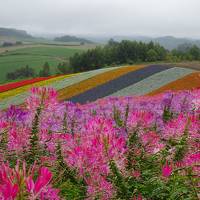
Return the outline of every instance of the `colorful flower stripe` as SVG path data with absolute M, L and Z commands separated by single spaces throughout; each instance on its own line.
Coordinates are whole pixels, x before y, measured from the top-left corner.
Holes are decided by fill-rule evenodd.
M 113 67 L 109 68 L 106 68 L 102 69 L 94 70 L 88 72 L 84 72 L 76 75 L 77 76 L 74 76 L 64 79 L 60 81 L 54 82 L 51 84 L 47 86 L 50 87 L 51 87 L 57 90 L 61 90 L 62 89 L 78 83 L 87 79 L 91 78 L 95 76 L 103 73 L 106 72 L 113 70 L 115 70 L 119 68 L 122 68 L 120 67 Z
M 173 90 L 177 91 L 178 90 L 185 90 L 183 89 L 189 90 L 200 87 L 200 73 L 198 72 L 194 73 L 193 73 L 186 76 L 182 78 L 172 82 L 159 88 L 158 89 L 153 91 L 148 94 L 151 95 L 155 95 L 161 93 L 165 91 Z
M 0 85 L 0 93 L 3 92 L 10 90 L 15 89 L 19 87 L 20 87 L 31 84 L 45 80 L 47 80 L 58 76 L 50 76 L 48 77 L 39 77 L 27 80 L 17 81 L 19 82 L 10 83 L 2 85 Z
M 124 96 L 137 95 L 141 95 L 146 94 L 160 87 L 187 75 L 194 72 L 194 70 L 176 67 L 175 68 L 169 69 L 165 71 L 157 73 L 141 81 L 123 89 L 118 91 L 118 92 L 112 94 L 109 96 Z
M 23 86 L 9 91 L 4 92 L 0 94 L 0 99 L 2 100 L 9 97 L 14 96 L 27 91 L 31 88 L 34 87 L 45 86 L 56 81 L 58 81 L 64 79 L 68 77 L 74 76 L 76 74 L 71 74 L 69 75 L 65 75 L 57 77 L 52 78 L 47 80 L 42 81 L 32 84 Z
M 106 72 L 99 75 L 97 75 L 91 78 L 81 82 L 73 85 L 70 87 L 65 88 L 61 90 L 58 92 L 60 101 L 71 98 L 72 97 L 91 89 L 95 87 L 110 81 L 119 77 L 132 71 L 134 71 L 140 69 L 144 67 L 145 66 L 141 65 L 139 66 L 131 66 L 123 67 Z
M 96 75 L 106 72 L 116 69 L 120 68 L 122 67 L 109 67 L 111 68 L 107 68 L 89 71 L 90 72 L 85 72 L 77 74 L 74 74 L 77 76 L 64 76 L 63 78 L 51 79 L 47 81 L 43 82 L 45 81 L 40 82 L 40 85 L 37 84 L 37 86 L 46 86 L 51 87 L 57 90 L 59 90 L 72 85 L 80 82 L 81 81 L 88 79 Z M 13 96 L 8 96 L 10 97 L 1 100 L 0 103 L 0 109 L 5 109 L 11 105 L 17 105 L 22 104 L 29 95 L 29 91 L 25 90 L 27 91 L 19 93 L 18 94 L 14 93 Z
M 140 81 L 150 76 L 159 72 L 164 71 L 173 67 L 170 66 L 160 65 L 152 65 L 133 71 L 132 71 L 112 80 L 93 88 L 85 92 L 72 97 L 73 98 L 67 99 L 69 100 L 75 103 L 75 102 L 83 104 L 89 101 L 90 102 L 97 100 L 97 99 L 105 97 L 118 91 L 123 89 Z
M 95 70 L 87 72 L 73 74 L 61 76 L 54 79 L 53 78 L 48 81 L 43 81 L 38 84 L 31 85 L 33 86 L 31 87 L 36 86 L 45 86 L 52 87 L 57 90 L 61 89 L 65 87 L 76 83 L 91 77 L 101 73 L 115 69 L 119 68 L 121 67 L 110 67 L 112 68 L 107 68 Z M 12 95 L 7 95 L 7 93 L 1 94 L 0 95 L 0 99 L 3 99 L 8 97 L 13 96 L 16 94 L 20 94 L 19 93 L 14 91 L 12 92 L 11 93 Z M 23 88 L 21 88 L 21 93 L 24 91 L 24 92 L 30 89 L 30 87 L 29 86 L 27 90 L 25 86 L 24 90 Z M 70 76 L 73 79 L 69 79 Z M 77 78 L 73 78 L 76 77 L 77 76 Z M 9 94 L 10 94 L 10 92 L 8 92 Z M 76 76 L 74 76 L 75 74 Z M 7 97 L 4 97 L 5 96 Z

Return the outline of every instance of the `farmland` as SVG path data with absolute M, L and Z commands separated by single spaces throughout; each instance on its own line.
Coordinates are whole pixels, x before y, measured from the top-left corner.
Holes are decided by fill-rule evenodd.
M 73 53 L 79 53 L 89 48 L 92 48 L 89 46 L 85 46 L 81 47 L 77 46 L 66 46 L 46 45 L 26 45 L 22 47 L 17 47 L 15 48 L 11 47 L 11 49 L 7 48 L 4 48 L 1 53 L 1 47 L 0 50 L 0 71 L 1 69 L 0 78 L 0 83 L 2 83 L 6 81 L 6 74 L 20 68 L 25 66 L 28 65 L 33 68 L 38 73 L 41 68 L 44 64 L 46 62 L 48 62 L 52 73 L 56 73 L 56 68 L 58 64 L 59 63 L 68 61 L 69 57 L 73 55 L 75 54 Z

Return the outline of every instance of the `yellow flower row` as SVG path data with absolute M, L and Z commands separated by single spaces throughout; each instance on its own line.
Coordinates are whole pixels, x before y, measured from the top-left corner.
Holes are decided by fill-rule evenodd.
M 37 87 L 46 86 L 57 81 L 59 81 L 69 77 L 75 76 L 77 74 L 72 74 L 68 75 L 65 75 L 57 77 L 42 81 L 32 84 L 24 86 L 11 90 L 1 93 L 0 94 L 0 100 L 2 100 L 6 98 L 20 94 L 29 90 L 33 87 Z
M 139 65 L 137 66 L 123 66 L 125 67 L 115 69 L 95 76 L 86 80 L 80 82 L 71 86 L 64 88 L 58 91 L 58 99 L 61 101 L 65 100 L 91 89 L 95 87 L 117 78 L 132 71 L 134 71 L 142 68 L 146 66 L 142 65 Z

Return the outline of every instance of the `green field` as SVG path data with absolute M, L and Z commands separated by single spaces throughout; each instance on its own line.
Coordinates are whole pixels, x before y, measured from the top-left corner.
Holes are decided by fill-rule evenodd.
M 58 63 L 67 61 L 68 60 L 71 55 L 72 57 L 75 53 L 79 53 L 89 48 L 87 47 L 83 48 L 77 47 L 78 48 L 71 46 L 73 47 L 55 46 L 51 45 L 41 46 L 36 46 L 26 47 L 19 49 L 13 50 L 1 53 L 0 56 L 0 83 L 6 82 L 6 74 L 9 72 L 15 71 L 17 69 L 23 67 L 27 65 L 35 69 L 35 72 L 39 72 L 39 71 L 45 62 L 48 62 L 50 66 L 52 74 L 53 72 L 55 74 Z

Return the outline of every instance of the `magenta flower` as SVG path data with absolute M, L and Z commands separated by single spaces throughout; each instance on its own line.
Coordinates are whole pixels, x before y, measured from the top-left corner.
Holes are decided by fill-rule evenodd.
M 16 198 L 17 196 L 17 195 L 19 188 L 17 184 L 12 184 L 8 179 L 8 181 L 1 184 L 0 185 L 0 199 L 7 200 L 12 200 Z
M 48 185 L 52 178 L 52 173 L 48 170 L 49 169 L 45 167 L 41 167 L 39 173 L 39 175 L 34 184 L 34 179 L 33 181 L 32 176 L 29 176 L 26 181 L 26 185 L 29 192 L 33 194 L 34 197 L 37 197 L 46 186 Z
M 8 167 L 9 166 L 4 164 L 4 165 L 1 166 L 0 173 L 0 199 L 11 200 L 16 198 L 19 190 L 18 184 L 14 183 L 14 179 L 15 173 Z
M 27 196 L 27 191 L 28 193 L 28 198 L 29 200 L 44 199 L 55 200 L 59 199 L 58 193 L 60 191 L 57 189 L 52 188 L 50 184 L 49 184 L 52 178 L 52 173 L 45 167 L 41 167 L 39 173 L 39 175 L 35 182 L 34 182 L 33 178 L 35 173 L 35 166 L 34 166 L 28 170 L 26 169 L 26 165 L 24 161 L 22 168 L 20 166 L 20 162 L 18 161 L 16 166 L 14 167 L 16 168 L 10 168 L 7 164 L 3 164 L 0 169 L 0 199 L 5 200 L 13 200 L 17 198 L 20 193 L 20 197 L 24 197 Z
M 162 168 L 162 176 L 167 178 L 171 175 L 173 170 L 172 167 L 171 167 L 166 163 Z
M 145 174 L 144 169 L 140 163 L 141 159 L 146 159 L 158 166 L 165 155 L 168 162 L 162 166 L 154 173 L 157 168 L 152 169 L 152 179 L 157 178 L 164 184 L 168 183 L 166 180 L 176 171 L 174 175 L 177 180 L 180 176 L 186 176 L 188 167 L 196 180 L 200 173 L 200 152 L 199 134 L 200 126 L 199 119 L 200 109 L 199 105 L 200 93 L 200 89 L 198 90 L 174 93 L 170 92 L 166 95 L 162 95 L 151 97 L 147 96 L 137 97 L 114 97 L 106 98 L 90 103 L 84 105 L 76 104 L 69 102 L 59 103 L 57 100 L 57 94 L 54 89 L 46 88 L 33 88 L 31 92 L 31 96 L 27 99 L 25 108 L 11 107 L 9 110 L 0 112 L 0 143 L 3 142 L 3 147 L 0 151 L 0 162 L 3 163 L 8 157 L 14 163 L 9 153 L 12 153 L 22 160 L 27 157 L 25 153 L 30 147 L 30 137 L 32 133 L 32 129 L 33 121 L 40 106 L 42 111 L 39 116 L 38 131 L 38 146 L 45 154 L 39 157 L 44 166 L 53 166 L 57 158 L 57 145 L 60 144 L 61 153 L 64 161 L 71 170 L 76 171 L 76 178 L 84 179 L 87 189 L 86 199 L 89 200 L 97 198 L 101 200 L 115 199 L 118 190 L 110 179 L 113 172 L 110 164 L 112 160 L 115 163 L 119 171 L 125 179 L 129 178 L 142 182 Z M 0 166 L 0 199 L 7 199 L 12 200 L 16 198 L 21 198 L 20 193 L 25 199 L 34 200 L 55 200 L 59 199 L 59 190 L 52 187 L 51 183 L 52 179 L 52 173 L 48 168 L 36 165 L 27 169 L 25 162 L 22 167 L 18 162 L 15 168 L 10 168 L 8 163 Z M 186 146 L 184 154 L 177 162 L 173 161 L 175 157 L 177 146 L 183 140 Z M 168 107 L 174 116 L 168 121 L 163 120 L 163 111 L 164 107 Z M 136 190 L 130 199 L 141 200 L 143 191 Z M 114 119 L 113 107 L 115 106 L 118 111 L 118 117 Z M 194 186 L 198 186 L 198 183 L 194 182 Z M 148 199 L 148 194 L 145 194 L 145 198 Z M 157 173 L 161 176 L 156 177 Z M 182 184 L 188 184 L 188 181 Z
M 47 169 L 49 168 L 43 167 L 40 169 L 40 173 L 38 178 L 35 183 L 35 192 L 37 193 L 44 187 L 48 184 L 49 184 L 50 181 L 52 177 L 52 173 Z

